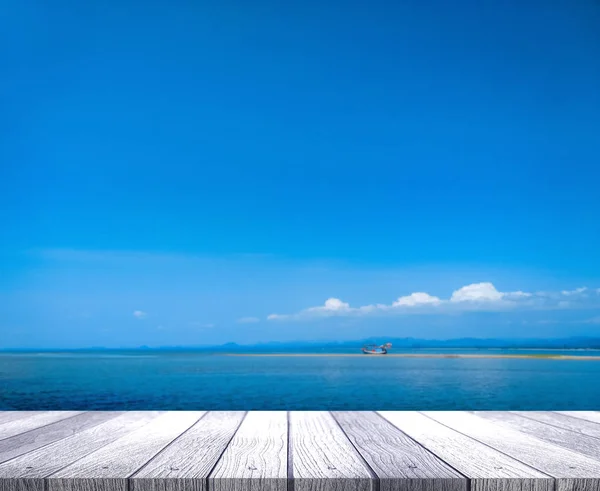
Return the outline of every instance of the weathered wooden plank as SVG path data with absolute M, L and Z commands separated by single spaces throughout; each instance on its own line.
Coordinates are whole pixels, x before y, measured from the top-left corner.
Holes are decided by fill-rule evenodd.
M 0 441 L 0 463 L 4 462 L 15 457 L 70 436 L 102 423 L 117 416 L 122 413 L 104 412 L 86 412 L 56 422 L 43 427 L 28 431 Z
M 577 434 L 571 431 L 544 423 L 509 412 L 489 411 L 483 412 L 475 412 L 476 415 L 499 424 L 533 436 L 543 440 L 591 457 L 600 461 L 600 439 L 581 434 Z
M 143 412 L 129 412 L 69 437 L 15 458 L 0 465 L 0 491 L 44 491 L 44 478 L 126 434 L 144 425 L 161 414 L 160 412 L 141 411 Z
M 131 491 L 191 491 L 207 489 L 207 478 L 229 443 L 243 420 L 245 412 L 210 412 L 196 424 L 148 463 L 130 479 Z
M 471 483 L 471 491 L 552 491 L 554 487 L 554 479 L 547 475 L 482 443 L 445 426 L 419 413 L 404 411 L 383 411 L 379 414 L 410 437 L 458 471 L 469 478 Z
M 563 491 L 574 490 L 581 491 L 596 491 L 600 485 L 600 462 L 575 452 L 544 441 L 532 436 L 493 423 L 473 414 L 458 412 L 440 412 L 423 412 L 429 417 L 468 436 L 488 445 L 520 461 L 556 478 L 556 491 Z
M 287 491 L 288 444 L 288 430 L 287 413 L 283 411 L 263 412 L 254 411 L 248 413 L 228 446 L 208 478 L 209 489 L 217 491 Z
M 80 411 L 49 411 L 47 412 L 40 412 L 29 417 L 13 420 L 0 425 L 0 440 L 2 440 L 34 429 L 39 428 L 58 421 L 74 416 L 81 413 Z
M 595 423 L 569 415 L 553 412 L 531 411 L 514 411 L 515 414 L 542 422 L 581 434 L 600 438 L 600 423 Z
M 154 419 L 147 424 L 92 453 L 55 473 L 47 479 L 48 491 L 83 491 L 82 488 L 98 491 L 128 491 L 127 479 L 153 458 L 168 445 L 197 422 L 207 412 L 180 411 L 182 412 L 169 412 Z
M 0 425 L 8 422 L 33 416 L 43 413 L 40 411 L 2 411 L 0 414 Z
M 395 491 L 440 489 L 444 491 L 464 490 L 465 476 L 470 480 L 471 491 L 551 491 L 555 476 L 557 491 L 598 491 L 600 487 L 600 461 L 546 440 L 551 438 L 583 442 L 594 447 L 600 440 L 582 431 L 595 432 L 597 423 L 562 413 L 447 413 L 381 412 L 387 421 L 374 413 L 291 412 L 289 426 L 284 412 L 249 413 L 244 421 L 244 413 L 209 413 L 199 422 L 187 413 L 123 413 L 82 413 L 31 429 L 0 441 L 0 456 L 12 446 L 22 453 L 0 465 L 0 491 L 128 491 L 128 480 L 133 491 L 190 491 L 220 488 L 214 491 L 285 491 L 287 475 L 296 487 L 322 491 L 377 489 Z M 43 413 L 37 412 L 20 419 L 39 418 Z
M 600 412 L 596 411 L 558 411 L 559 414 L 562 414 L 577 418 L 591 422 L 600 423 Z
M 300 412 L 292 411 L 290 415 L 290 446 L 292 470 L 295 491 L 364 491 L 373 489 L 376 478 L 363 459 L 343 432 L 331 414 L 319 411 L 309 412 Z
M 432 490 L 454 490 L 459 491 L 467 489 L 468 483 L 466 478 L 423 447 L 407 436 L 387 421 L 373 412 L 334 412 L 333 415 L 346 435 L 380 480 L 380 489 L 384 491 L 403 490 Z

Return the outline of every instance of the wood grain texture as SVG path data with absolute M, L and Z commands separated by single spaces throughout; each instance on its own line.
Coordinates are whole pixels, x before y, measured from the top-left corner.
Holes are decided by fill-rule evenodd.
M 29 417 L 34 416 L 43 412 L 41 411 L 5 411 L 0 413 L 0 425 L 8 422 Z
M 207 415 L 148 463 L 130 479 L 131 491 L 190 491 L 207 489 L 207 478 L 230 442 L 245 416 L 245 412 L 209 412 Z
M 568 415 L 554 412 L 530 411 L 514 411 L 515 414 L 552 425 L 560 428 L 567 429 L 576 433 L 600 438 L 600 423 L 595 423 Z
M 209 477 L 209 489 L 219 491 L 287 491 L 288 444 L 288 428 L 287 413 L 283 411 L 262 412 L 254 411 L 249 412 Z
M 332 415 L 326 412 L 298 412 L 292 411 L 290 415 L 290 447 L 292 468 L 291 473 L 293 478 L 295 491 L 365 491 L 374 489 L 375 477 L 355 448 L 336 422 Z
M 39 428 L 58 421 L 74 416 L 81 413 L 80 411 L 49 411 L 47 412 L 40 412 L 29 417 L 12 420 L 0 425 L 0 440 L 2 440 L 34 429 Z
M 521 416 L 517 414 L 509 412 L 487 411 L 485 412 L 475 412 L 476 415 L 499 424 L 519 431 L 523 433 L 531 435 L 540 439 L 591 457 L 600 461 L 600 439 L 581 434 L 577 434 L 571 431 Z
M 447 427 L 417 412 L 397 411 L 384 411 L 379 414 L 410 437 L 458 471 L 469 478 L 472 491 L 552 491 L 554 487 L 554 479 L 549 476 L 526 465 L 519 461 L 491 448 L 484 444 Z
M 575 452 L 544 441 L 532 436 L 493 423 L 473 414 L 458 412 L 423 412 L 427 416 L 451 428 L 492 447 L 520 461 L 556 478 L 556 491 L 575 490 L 579 491 L 596 490 L 600 487 L 600 462 Z
M 12 437 L 0 441 L 0 463 L 4 462 L 15 457 L 68 437 L 104 422 L 117 416 L 122 413 L 104 412 L 85 412 L 27 432 L 18 434 Z
M 0 414 L 0 425 L 19 423 L 19 429 L 30 428 L 0 441 L 0 457 L 9 458 L 0 464 L 0 491 L 288 491 L 540 491 L 600 491 L 600 456 L 592 458 L 589 453 L 599 445 L 595 412 L 528 413 L 398 412 L 249 412 L 143 412 L 103 412 L 34 412 L 17 419 L 13 412 Z
M 0 478 L 0 491 L 44 491 L 44 483 L 43 479 L 10 479 Z
M 127 479 L 142 467 L 173 441 L 192 426 L 206 413 L 204 412 L 181 411 L 183 412 L 169 412 L 154 419 L 140 428 L 120 438 L 53 474 L 47 481 L 49 491 L 81 491 L 82 487 L 99 491 L 127 491 L 128 487 Z
M 346 435 L 380 480 L 380 489 L 384 491 L 400 490 L 431 490 L 466 491 L 468 483 L 465 477 L 374 412 L 334 412 L 333 415 Z
M 559 411 L 558 413 L 595 423 L 600 423 L 600 412 L 596 411 Z
M 129 412 L 116 417 L 96 426 L 13 459 L 0 465 L 0 491 L 17 491 L 26 489 L 30 491 L 44 491 L 44 478 L 130 432 L 144 425 L 161 414 L 160 412 L 151 412 Z

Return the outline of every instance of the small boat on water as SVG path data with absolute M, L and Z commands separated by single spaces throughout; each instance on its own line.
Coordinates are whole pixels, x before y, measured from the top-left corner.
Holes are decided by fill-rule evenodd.
M 391 343 L 387 343 L 380 346 L 374 344 L 364 345 L 362 349 L 363 354 L 376 355 L 383 355 L 387 354 L 388 350 L 391 349 L 392 345 Z

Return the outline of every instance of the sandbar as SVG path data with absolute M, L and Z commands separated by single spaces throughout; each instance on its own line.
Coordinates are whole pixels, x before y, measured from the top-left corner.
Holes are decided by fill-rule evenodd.
M 444 354 L 420 353 L 398 353 L 394 354 L 390 353 L 383 355 L 367 355 L 359 353 L 224 353 L 223 356 L 254 357 L 365 357 L 367 356 L 371 358 L 375 357 L 384 358 L 388 357 L 409 358 L 449 358 L 472 359 L 540 359 L 563 360 L 588 360 L 600 361 L 600 356 L 589 356 L 542 354 L 454 354 L 450 353 Z

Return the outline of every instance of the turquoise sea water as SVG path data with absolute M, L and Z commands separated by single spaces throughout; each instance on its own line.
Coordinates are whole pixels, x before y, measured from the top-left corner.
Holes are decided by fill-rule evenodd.
M 187 410 L 198 409 L 221 410 L 483 410 L 600 410 L 600 361 L 532 359 L 397 358 L 383 356 L 257 357 L 213 355 L 197 352 L 102 351 L 98 352 L 28 353 L 0 353 L 0 410 L 107 410 L 156 409 Z M 452 353 L 525 353 L 542 354 L 546 351 L 451 350 Z M 563 354 L 600 355 L 598 352 L 570 351 Z M 419 352 L 443 353 L 449 350 L 419 350 Z

